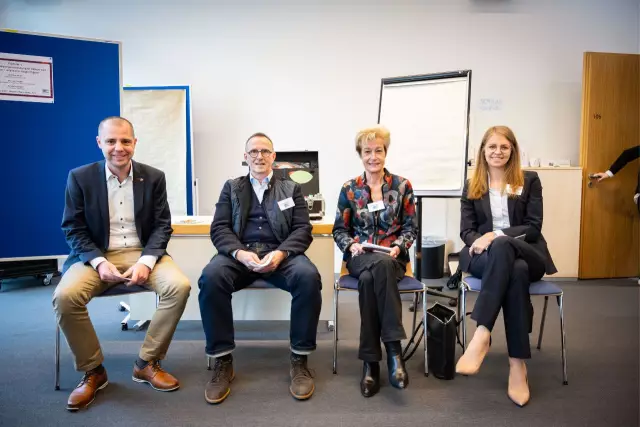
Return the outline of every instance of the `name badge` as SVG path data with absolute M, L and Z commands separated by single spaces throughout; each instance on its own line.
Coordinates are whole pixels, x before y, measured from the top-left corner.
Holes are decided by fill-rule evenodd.
M 385 208 L 384 203 L 382 200 L 380 201 L 368 204 L 368 209 L 370 212 L 374 212 L 382 210 Z
M 295 206 L 295 204 L 291 196 L 289 198 L 282 200 L 278 202 L 279 207 L 281 210 L 282 211 L 289 209 Z
M 506 192 L 510 194 L 522 195 L 523 187 L 519 187 L 514 191 L 510 185 L 508 183 L 505 188 Z

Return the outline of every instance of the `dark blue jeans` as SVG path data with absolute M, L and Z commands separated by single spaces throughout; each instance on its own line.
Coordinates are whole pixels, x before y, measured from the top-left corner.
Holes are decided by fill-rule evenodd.
M 263 278 L 273 285 L 292 294 L 292 301 L 290 319 L 290 340 L 292 350 L 303 352 L 315 350 L 317 328 L 322 303 L 321 290 L 321 277 L 315 265 L 304 255 L 291 256 L 282 261 L 277 270 L 266 275 L 253 272 L 236 260 L 225 255 L 217 254 L 204 269 L 198 283 L 200 289 L 199 298 L 200 309 L 206 340 L 206 353 L 212 357 L 235 348 L 232 306 L 231 302 L 232 294 L 245 288 L 259 278 Z

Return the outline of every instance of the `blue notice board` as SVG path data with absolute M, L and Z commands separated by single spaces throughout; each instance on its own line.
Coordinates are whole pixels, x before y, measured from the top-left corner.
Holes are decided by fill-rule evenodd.
M 71 169 L 103 158 L 96 142 L 97 128 L 100 121 L 106 117 L 120 114 L 121 72 L 121 43 L 4 31 L 0 31 L 0 53 L 52 57 L 54 103 L 44 103 L 0 100 L 0 120 L 2 124 L 2 164 L 0 168 L 0 218 L 3 229 L 0 235 L 0 258 L 49 257 L 69 254 L 69 250 L 61 230 L 65 186 L 68 173 Z

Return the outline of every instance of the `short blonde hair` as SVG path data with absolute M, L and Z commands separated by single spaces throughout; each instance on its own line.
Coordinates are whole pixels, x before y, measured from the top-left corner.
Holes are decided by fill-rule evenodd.
M 388 129 L 380 125 L 364 129 L 358 132 L 356 136 L 355 145 L 356 151 L 360 157 L 362 152 L 362 147 L 365 142 L 368 142 L 379 138 L 383 140 L 385 154 L 387 153 L 390 142 L 390 133 Z

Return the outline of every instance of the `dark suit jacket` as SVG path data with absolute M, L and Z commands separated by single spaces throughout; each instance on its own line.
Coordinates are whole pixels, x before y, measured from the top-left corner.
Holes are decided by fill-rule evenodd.
M 558 272 L 547 248 L 547 244 L 541 232 L 543 216 L 542 186 L 537 173 L 533 171 L 524 171 L 524 187 L 520 196 L 508 198 L 508 206 L 510 227 L 502 230 L 506 236 L 514 237 L 525 234 L 524 240 L 538 250 L 545 260 L 545 267 L 547 275 Z M 461 202 L 461 228 L 460 236 L 467 246 L 464 250 L 468 250 L 475 240 L 479 238 L 484 234 L 493 230 L 493 223 L 490 202 L 490 197 L 488 193 L 484 194 L 482 198 L 472 200 L 467 198 L 468 182 L 464 186 Z M 461 265 L 462 270 L 467 271 L 469 265 Z
M 613 164 L 611 165 L 609 169 L 614 175 L 627 165 L 629 163 L 639 158 L 640 156 L 640 145 L 632 147 L 623 151 Z M 638 172 L 638 182 L 636 187 L 635 194 L 640 193 L 640 169 Z
M 290 180 L 279 179 L 274 175 L 263 197 L 263 205 L 271 228 L 280 244 L 278 250 L 287 251 L 292 256 L 304 253 L 312 242 L 312 228 L 309 218 L 308 208 L 301 191 L 300 185 Z M 251 206 L 253 188 L 248 175 L 237 178 L 228 180 L 222 189 L 210 230 L 211 239 L 218 252 L 230 256 L 234 250 L 246 250 L 246 246 L 241 241 Z M 291 197 L 296 205 L 283 211 L 279 208 L 278 202 Z
M 71 170 L 68 177 L 65 193 L 65 205 L 62 223 L 62 229 L 71 252 L 63 268 L 64 272 L 74 263 L 80 261 L 87 263 L 93 259 L 104 255 L 108 248 L 110 233 L 108 194 L 106 182 L 105 161 L 100 161 Z M 137 234 L 143 247 L 142 255 L 151 255 L 160 257 L 166 254 L 166 248 L 172 232 L 170 211 L 167 199 L 165 176 L 163 172 L 150 166 L 132 161 L 135 223 Z

